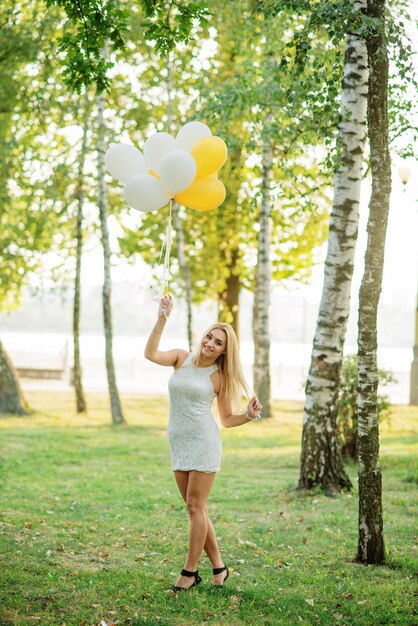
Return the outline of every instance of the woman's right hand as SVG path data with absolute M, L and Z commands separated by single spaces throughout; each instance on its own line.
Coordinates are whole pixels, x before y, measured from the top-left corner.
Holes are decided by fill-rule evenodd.
M 159 318 L 163 317 L 167 320 L 171 313 L 174 303 L 171 294 L 166 294 L 161 298 L 159 307 L 158 312 L 158 316 Z
M 258 399 L 257 396 L 253 396 L 248 404 L 247 408 L 246 413 L 247 418 L 251 420 L 255 419 L 259 419 L 261 410 L 263 408 Z

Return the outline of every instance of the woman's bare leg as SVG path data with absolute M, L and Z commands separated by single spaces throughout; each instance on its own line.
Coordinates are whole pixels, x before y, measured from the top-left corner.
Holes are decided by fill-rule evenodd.
M 218 568 L 223 566 L 222 558 L 219 549 L 214 528 L 210 519 L 207 515 L 208 525 L 208 530 L 206 540 L 204 545 L 204 549 L 211 563 L 213 568 Z M 175 471 L 174 473 L 177 484 L 184 501 L 186 502 L 187 489 L 188 483 L 189 472 L 181 471 Z M 207 514 L 207 508 L 205 513 Z
M 197 567 L 197 562 L 204 547 L 213 567 L 222 567 L 223 563 L 218 546 L 214 529 L 207 513 L 207 499 L 216 474 L 209 474 L 195 471 L 191 472 L 175 471 L 175 477 L 179 490 L 188 507 L 190 518 L 190 529 L 189 550 L 186 562 L 185 568 L 194 571 Z M 187 587 L 194 583 L 194 579 L 180 576 L 176 582 L 176 586 Z M 225 572 L 214 577 L 214 584 L 222 584 L 225 574 Z M 202 546 L 203 536 L 205 541 Z

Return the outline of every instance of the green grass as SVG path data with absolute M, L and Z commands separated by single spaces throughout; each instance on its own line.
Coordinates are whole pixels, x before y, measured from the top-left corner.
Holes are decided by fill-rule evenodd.
M 188 516 L 170 471 L 166 433 L 167 399 L 124 398 L 127 427 L 111 426 L 106 397 L 91 396 L 89 416 L 75 417 L 71 394 L 28 393 L 28 400 L 38 411 L 28 418 L 0 418 L 2 507 L 0 530 L 0 625 L 87 626 L 106 623 L 140 626 L 232 625 L 341 625 L 414 624 L 412 580 L 416 548 L 414 544 L 416 477 L 414 473 L 414 423 L 418 417 L 418 409 L 396 406 L 391 423 L 382 427 L 381 444 L 384 490 L 384 515 L 387 558 L 385 566 L 362 566 L 353 562 L 357 541 L 357 491 L 330 499 L 318 491 L 304 496 L 293 490 L 297 482 L 303 405 L 296 403 L 276 403 L 275 418 L 223 431 L 224 461 L 211 493 L 209 511 L 219 537 L 224 559 L 233 571 L 223 590 L 212 590 L 210 563 L 203 556 L 199 570 L 205 581 L 192 592 L 175 597 L 166 592 L 181 570 L 187 546 Z M 355 485 L 357 469 L 354 465 L 347 468 Z

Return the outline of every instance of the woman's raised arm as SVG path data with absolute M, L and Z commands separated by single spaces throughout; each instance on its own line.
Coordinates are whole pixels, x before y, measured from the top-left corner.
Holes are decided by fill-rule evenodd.
M 176 366 L 178 361 L 185 354 L 185 351 L 180 349 L 175 349 L 167 351 L 162 351 L 158 350 L 161 336 L 168 318 L 173 307 L 173 301 L 170 294 L 168 294 L 161 299 L 158 314 L 158 318 L 151 332 L 144 350 L 144 355 L 146 359 L 163 366 Z

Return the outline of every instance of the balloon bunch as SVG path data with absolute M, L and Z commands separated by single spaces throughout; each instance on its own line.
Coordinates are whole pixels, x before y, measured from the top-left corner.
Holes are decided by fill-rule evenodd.
M 162 297 L 170 274 L 169 263 L 172 237 L 171 216 L 172 200 L 190 208 L 200 211 L 207 211 L 219 207 L 225 199 L 226 192 L 223 184 L 218 178 L 218 171 L 225 163 L 227 156 L 227 147 L 221 138 L 213 135 L 206 124 L 196 121 L 185 124 L 180 130 L 175 138 L 166 132 L 158 132 L 148 138 L 144 146 L 144 155 L 132 145 L 124 143 L 112 144 L 106 152 L 105 163 L 107 170 L 116 178 L 125 183 L 124 196 L 128 204 L 133 208 L 143 212 L 159 210 L 170 203 L 170 211 L 165 240 L 161 250 L 160 263 L 165 248 L 164 260 L 160 277 L 156 282 L 149 285 L 148 289 L 153 299 L 158 300 Z
M 222 182 L 218 179 L 217 172 L 225 163 L 227 156 L 227 147 L 220 137 L 213 136 L 208 126 L 200 122 L 190 122 L 182 127 L 176 137 L 164 132 L 158 132 L 148 138 L 144 146 L 144 155 L 131 144 L 121 143 L 111 145 L 105 155 L 106 168 L 116 178 L 125 183 L 124 196 L 128 204 L 133 208 L 144 212 L 162 209 L 172 199 L 185 206 L 200 211 L 212 210 L 220 206 L 225 198 L 225 188 Z

